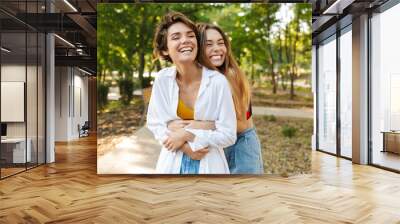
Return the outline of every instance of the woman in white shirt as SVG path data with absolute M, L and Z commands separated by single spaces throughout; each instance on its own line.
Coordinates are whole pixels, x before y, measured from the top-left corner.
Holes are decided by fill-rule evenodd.
M 229 174 L 229 169 L 223 149 L 235 143 L 236 139 L 236 117 L 234 105 L 228 81 L 221 73 L 211 70 L 212 66 L 198 57 L 199 35 L 195 24 L 181 13 L 173 12 L 166 15 L 157 27 L 154 40 L 154 52 L 157 57 L 172 62 L 175 66 L 159 71 L 154 82 L 147 115 L 147 126 L 153 133 L 156 139 L 163 143 L 156 169 L 157 173 L 172 174 Z M 170 130 L 166 127 L 170 121 L 188 118 L 194 120 L 215 122 L 215 130 L 204 130 L 187 127 L 183 129 Z M 196 156 L 202 158 L 196 161 Z

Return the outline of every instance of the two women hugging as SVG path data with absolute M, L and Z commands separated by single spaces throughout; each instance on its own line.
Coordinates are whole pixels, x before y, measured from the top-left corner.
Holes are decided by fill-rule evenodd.
M 180 12 L 171 12 L 166 14 L 156 28 L 153 44 L 154 48 L 154 54 L 157 58 L 171 62 L 174 66 L 163 69 L 157 73 L 153 86 L 147 114 L 147 126 L 162 145 L 156 168 L 156 173 L 169 174 L 263 174 L 263 164 L 260 143 L 256 133 L 252 119 L 251 106 L 251 92 L 249 83 L 234 57 L 232 53 L 230 41 L 221 28 L 215 25 L 202 23 L 196 24 Z

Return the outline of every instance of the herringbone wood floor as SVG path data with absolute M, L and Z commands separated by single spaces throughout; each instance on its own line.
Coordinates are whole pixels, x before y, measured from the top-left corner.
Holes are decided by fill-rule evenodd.
M 43 166 L 4 180 L 0 181 L 0 223 L 178 223 L 374 223 L 400 223 L 400 175 L 372 167 L 353 165 L 349 161 L 313 151 L 313 174 L 296 176 L 287 178 L 275 176 L 256 177 L 252 176 L 218 177 L 131 176 L 127 175 L 101 176 L 96 174 L 96 139 L 92 137 L 68 144 L 57 144 L 56 164 Z

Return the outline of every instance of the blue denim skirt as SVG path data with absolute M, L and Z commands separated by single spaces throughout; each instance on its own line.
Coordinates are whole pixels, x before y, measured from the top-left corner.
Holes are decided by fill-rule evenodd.
M 183 154 L 181 163 L 180 174 L 198 174 L 199 172 L 199 170 L 200 160 L 194 160 L 192 159 L 184 153 Z
M 254 127 L 245 130 L 237 135 L 237 139 L 235 144 L 229 147 L 224 149 L 225 155 L 229 166 L 230 174 L 262 174 L 264 173 L 260 142 L 257 136 L 255 128 Z

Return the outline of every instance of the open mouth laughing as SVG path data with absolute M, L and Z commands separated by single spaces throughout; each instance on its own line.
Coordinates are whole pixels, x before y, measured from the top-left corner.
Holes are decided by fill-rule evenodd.
M 183 54 L 189 54 L 193 52 L 193 47 L 184 47 L 180 49 L 179 52 Z

